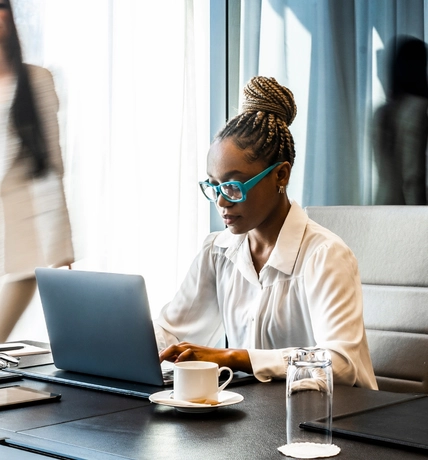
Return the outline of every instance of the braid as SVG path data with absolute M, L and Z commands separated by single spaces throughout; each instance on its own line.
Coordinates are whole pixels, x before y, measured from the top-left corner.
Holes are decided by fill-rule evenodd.
M 226 125 L 216 136 L 215 140 L 221 140 L 232 136 L 237 145 L 243 149 L 251 147 L 252 152 L 249 157 L 250 161 L 255 161 L 263 157 L 269 165 L 279 161 L 287 161 L 293 166 L 295 156 L 294 141 L 288 127 L 294 120 L 297 110 L 292 92 L 287 88 L 278 84 L 275 79 L 257 76 L 251 79 L 244 89 L 244 100 L 241 113 L 229 121 Z

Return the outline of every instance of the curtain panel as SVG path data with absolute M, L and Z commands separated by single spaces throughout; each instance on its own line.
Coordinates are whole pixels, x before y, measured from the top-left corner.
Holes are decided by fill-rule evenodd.
M 47 67 L 53 74 L 60 103 L 61 144 L 66 173 L 65 182 L 77 260 L 74 268 L 140 274 L 145 277 L 153 315 L 173 296 L 209 230 L 209 205 L 199 191 L 197 182 L 206 176 L 206 155 L 209 145 L 209 95 L 205 92 L 209 84 L 209 2 L 188 0 L 158 0 L 154 2 L 135 0 L 91 0 L 77 4 L 64 0 L 12 0 L 26 62 Z
M 424 0 L 241 0 L 240 37 L 240 88 L 254 75 L 273 77 L 294 92 L 298 110 L 297 117 L 290 128 L 296 143 L 296 160 L 289 187 L 289 195 L 303 205 L 337 205 L 352 204 L 369 205 L 373 203 L 377 182 L 377 173 L 373 159 L 371 143 L 371 126 L 374 110 L 385 101 L 385 49 L 392 38 L 398 35 L 411 35 L 426 41 L 427 34 L 426 22 L 428 3 Z

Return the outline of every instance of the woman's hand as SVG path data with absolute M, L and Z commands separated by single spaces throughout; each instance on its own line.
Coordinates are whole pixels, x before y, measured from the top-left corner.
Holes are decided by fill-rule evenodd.
M 163 350 L 160 354 L 160 361 L 169 361 L 175 363 L 185 361 L 205 361 L 214 362 L 220 366 L 227 366 L 235 370 L 240 370 L 248 373 L 252 373 L 252 367 L 247 350 L 228 349 L 212 348 L 193 344 L 186 342 L 182 342 L 175 345 L 172 345 Z

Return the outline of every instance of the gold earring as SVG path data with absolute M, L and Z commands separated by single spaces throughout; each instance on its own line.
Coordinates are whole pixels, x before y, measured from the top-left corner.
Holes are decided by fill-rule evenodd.
M 280 187 L 279 185 L 279 188 L 278 193 L 281 194 L 285 194 L 285 187 L 281 185 Z

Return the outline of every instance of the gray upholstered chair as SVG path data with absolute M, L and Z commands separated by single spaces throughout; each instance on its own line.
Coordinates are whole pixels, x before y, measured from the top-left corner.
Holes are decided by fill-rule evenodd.
M 364 307 L 364 318 L 371 356 L 379 388 L 387 391 L 428 393 L 428 206 L 325 206 L 323 207 L 307 207 L 306 211 L 310 218 L 339 235 L 353 251 L 357 258 L 363 287 Z

